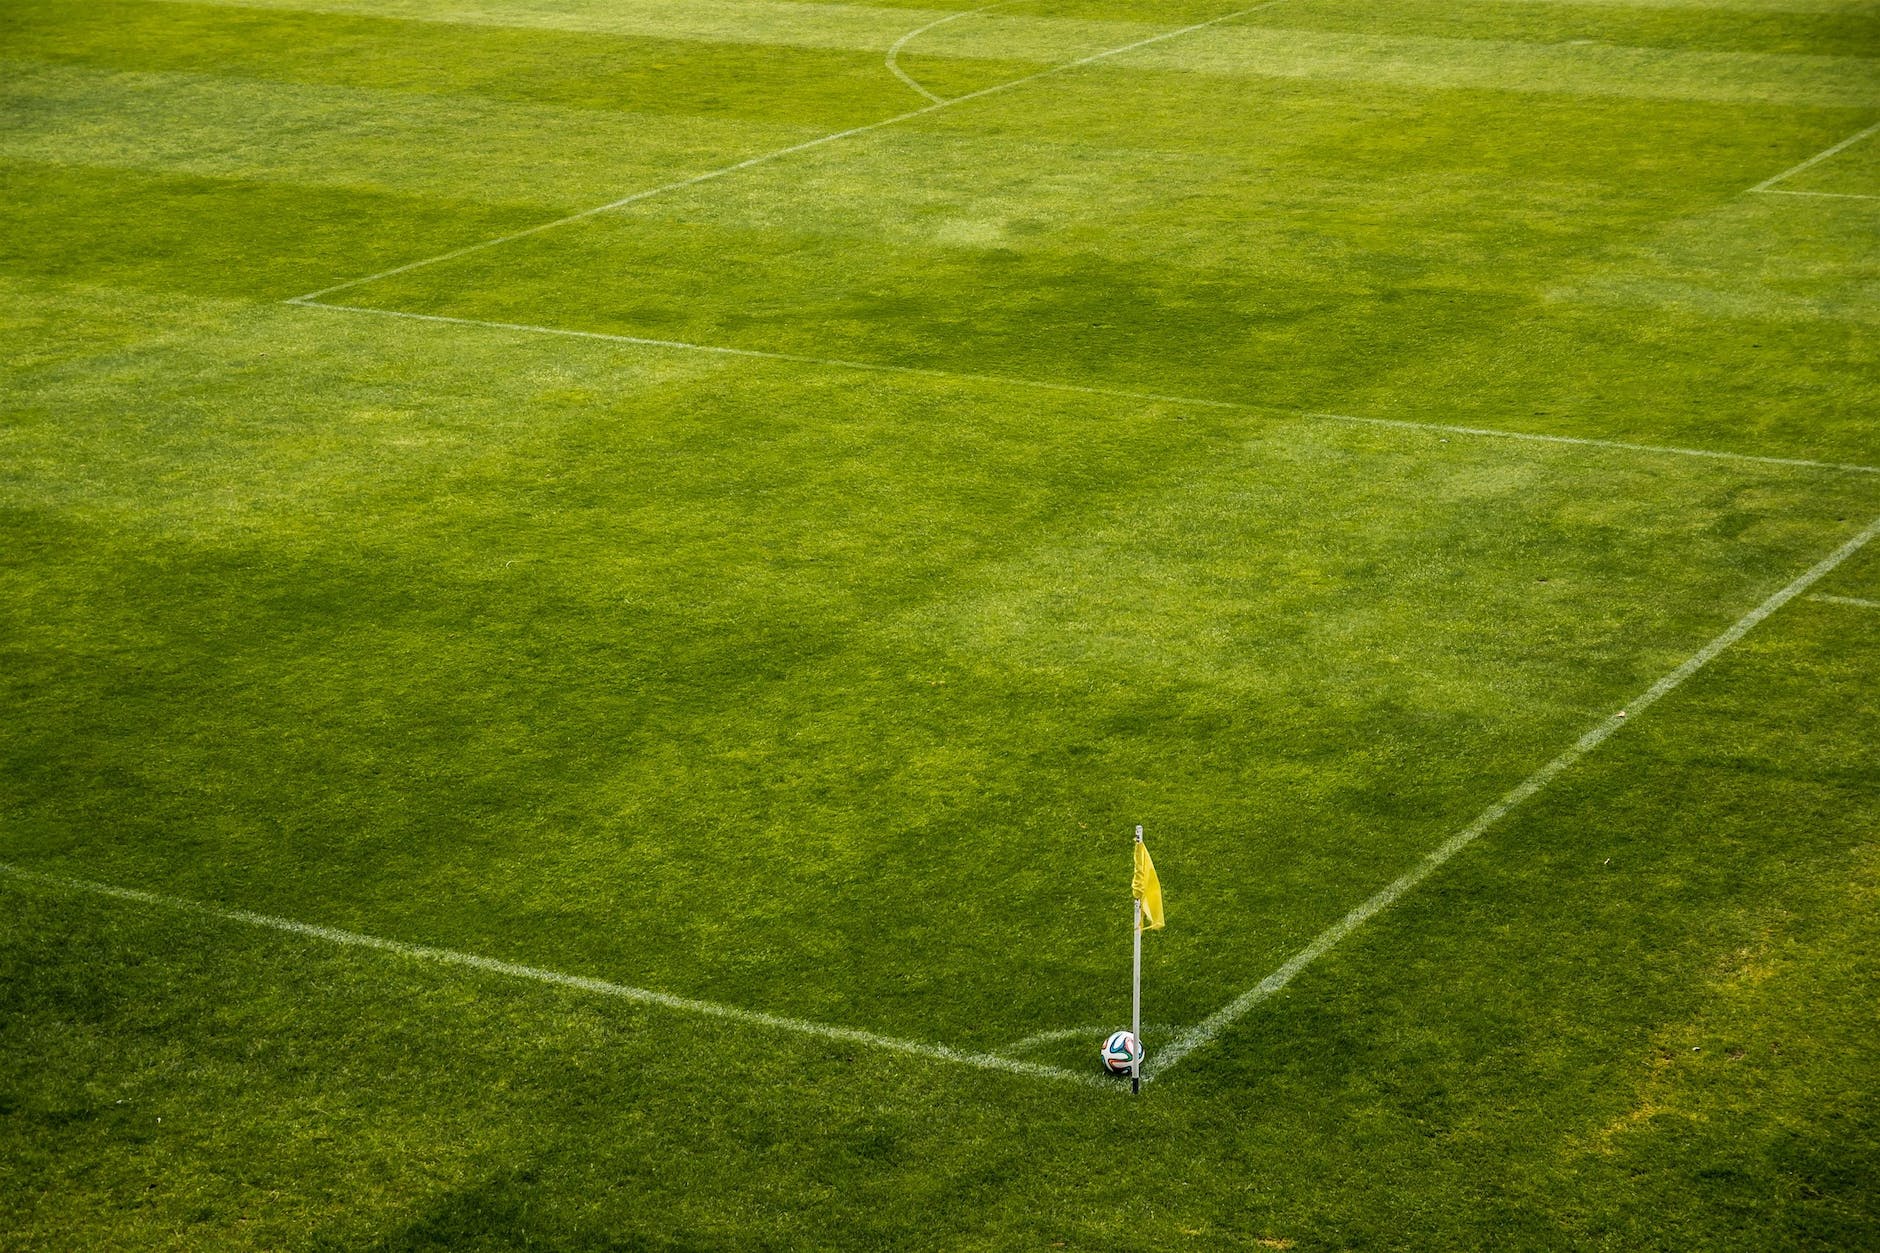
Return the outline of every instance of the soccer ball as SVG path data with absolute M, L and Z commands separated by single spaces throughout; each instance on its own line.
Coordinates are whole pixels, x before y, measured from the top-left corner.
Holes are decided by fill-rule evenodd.
M 1124 1075 L 1131 1073 L 1132 1069 L 1144 1056 L 1142 1045 L 1134 1034 L 1125 1030 L 1118 1030 L 1108 1037 L 1101 1050 L 1102 1059 L 1107 1069 L 1113 1074 Z

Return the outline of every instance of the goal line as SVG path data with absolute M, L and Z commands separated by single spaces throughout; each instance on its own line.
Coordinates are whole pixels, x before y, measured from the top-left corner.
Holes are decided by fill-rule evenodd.
M 0 861 L 0 876 L 45 887 L 81 892 L 279 932 L 351 948 L 370 949 L 420 961 L 460 967 L 738 1023 L 1023 1076 L 1109 1087 L 1100 1077 L 1015 1058 L 903 1038 L 647 989 L 503 960 L 462 951 L 397 940 L 69 876 L 49 874 Z

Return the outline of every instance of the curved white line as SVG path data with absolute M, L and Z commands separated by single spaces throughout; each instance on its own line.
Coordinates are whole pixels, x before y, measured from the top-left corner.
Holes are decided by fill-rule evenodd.
M 955 12 L 906 33 L 899 37 L 888 50 L 885 59 L 886 68 L 910 88 L 935 104 L 944 104 L 947 100 L 929 90 L 903 70 L 898 63 L 898 56 L 903 47 L 919 35 L 948 23 L 1014 2 L 1014 0 L 996 0 L 996 2 L 972 10 Z

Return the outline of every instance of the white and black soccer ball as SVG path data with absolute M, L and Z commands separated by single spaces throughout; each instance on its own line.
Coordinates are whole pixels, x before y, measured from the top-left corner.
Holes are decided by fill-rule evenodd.
M 1102 1058 L 1105 1066 L 1111 1074 L 1124 1075 L 1130 1074 L 1133 1068 L 1145 1054 L 1137 1036 L 1126 1030 L 1119 1030 L 1109 1036 L 1102 1047 Z

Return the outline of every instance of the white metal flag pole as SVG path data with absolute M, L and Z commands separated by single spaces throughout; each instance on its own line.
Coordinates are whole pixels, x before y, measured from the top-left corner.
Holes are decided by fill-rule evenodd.
M 1143 1051 L 1141 1028 L 1141 980 L 1143 917 L 1143 903 L 1139 897 L 1133 900 L 1134 907 L 1133 923 L 1132 1021 L 1131 1030 L 1137 1043 L 1137 1052 L 1131 1066 L 1132 1093 L 1140 1093 L 1140 1076 Z M 1136 843 L 1142 843 L 1142 826 L 1136 827 Z

